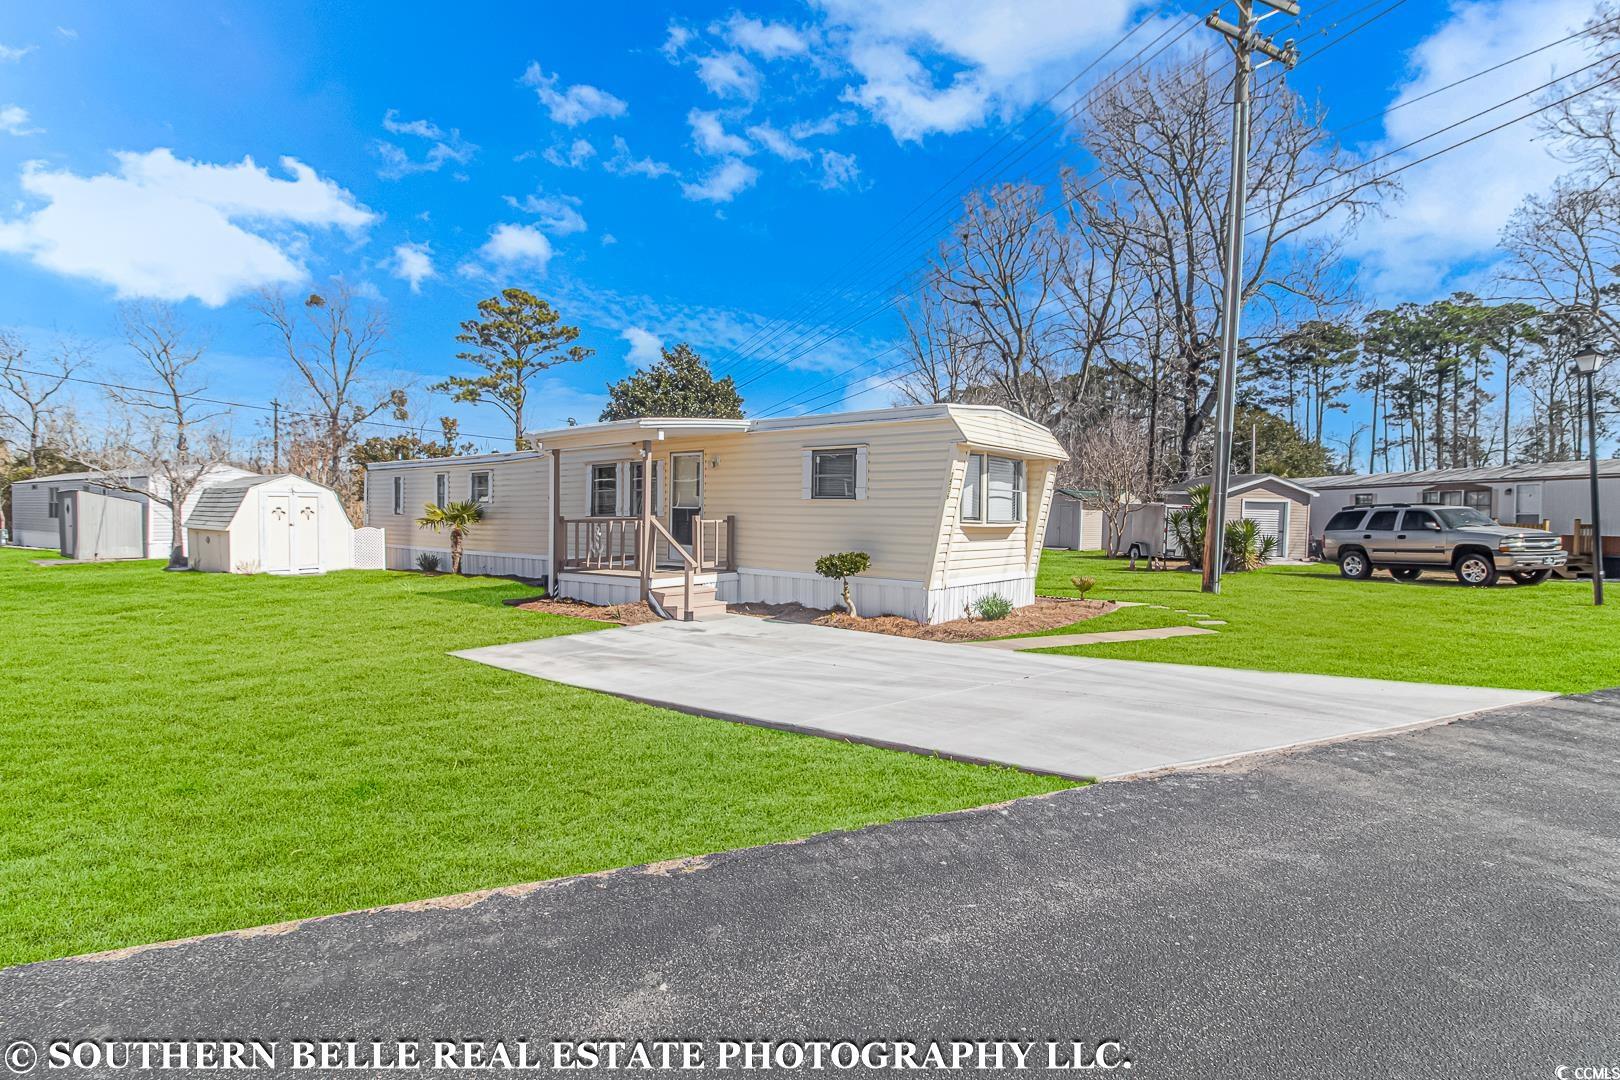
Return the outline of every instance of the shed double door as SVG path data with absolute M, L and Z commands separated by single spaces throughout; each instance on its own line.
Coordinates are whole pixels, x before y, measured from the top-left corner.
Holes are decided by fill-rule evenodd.
M 314 495 L 286 492 L 265 494 L 263 511 L 264 533 L 262 549 L 263 570 L 270 573 L 317 573 L 321 571 L 320 558 L 319 530 L 320 500 Z

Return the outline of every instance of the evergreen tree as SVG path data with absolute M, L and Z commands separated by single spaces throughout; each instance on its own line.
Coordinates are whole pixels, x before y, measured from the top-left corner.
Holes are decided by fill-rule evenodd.
M 730 419 L 743 419 L 743 402 L 730 375 L 716 381 L 706 361 L 684 343 L 662 350 L 662 359 L 645 370 L 639 371 L 608 387 L 609 402 L 599 418 L 604 422 L 652 416 L 665 417 L 708 417 Z

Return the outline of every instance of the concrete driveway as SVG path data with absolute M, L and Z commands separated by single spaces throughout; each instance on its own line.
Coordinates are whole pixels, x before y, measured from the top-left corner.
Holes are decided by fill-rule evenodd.
M 1171 767 L 1215 761 L 1269 749 L 1395 729 L 1553 696 L 1543 693 L 1017 653 L 743 617 L 691 623 L 664 622 L 457 652 L 456 656 L 562 683 L 714 717 L 1073 777 L 1113 778 Z

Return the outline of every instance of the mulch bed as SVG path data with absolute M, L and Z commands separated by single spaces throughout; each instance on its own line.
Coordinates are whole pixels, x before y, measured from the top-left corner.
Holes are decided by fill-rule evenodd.
M 728 612 L 781 621 L 804 623 L 937 641 L 957 642 L 991 639 L 1062 627 L 1105 614 L 1117 607 L 1109 602 L 1039 597 L 1034 605 L 1016 609 L 1002 620 L 964 619 L 930 625 L 925 625 L 903 617 L 889 615 L 856 618 L 842 612 L 809 608 L 798 604 L 733 604 L 728 606 Z
M 568 616 L 623 625 L 635 625 L 659 621 L 659 617 L 646 603 L 636 602 L 605 606 L 591 604 L 569 599 L 549 599 L 542 596 L 506 602 L 521 610 Z

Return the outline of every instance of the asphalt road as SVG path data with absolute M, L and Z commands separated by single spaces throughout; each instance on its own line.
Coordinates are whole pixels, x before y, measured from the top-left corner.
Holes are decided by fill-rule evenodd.
M 60 961 L 0 971 L 0 1040 L 103 1039 L 279 1039 L 277 1075 L 345 1075 L 333 1069 L 292 1070 L 292 1040 L 420 1040 L 431 1065 L 431 1040 L 529 1040 L 531 1054 L 551 1054 L 550 1039 L 704 1039 L 711 1072 L 724 1040 L 1118 1040 L 1113 1077 L 1578 1077 L 1577 1069 L 1620 1065 L 1620 691 L 1520 707 L 1421 731 L 1303 750 L 1221 770 L 1118 783 L 1009 805 L 712 857 L 689 865 L 620 872 L 447 905 L 384 910 L 313 921 L 280 933 L 218 937 L 106 959 Z M 1042 1045 L 1024 1075 L 1049 1074 Z M 758 1075 L 860 1075 L 858 1070 Z

